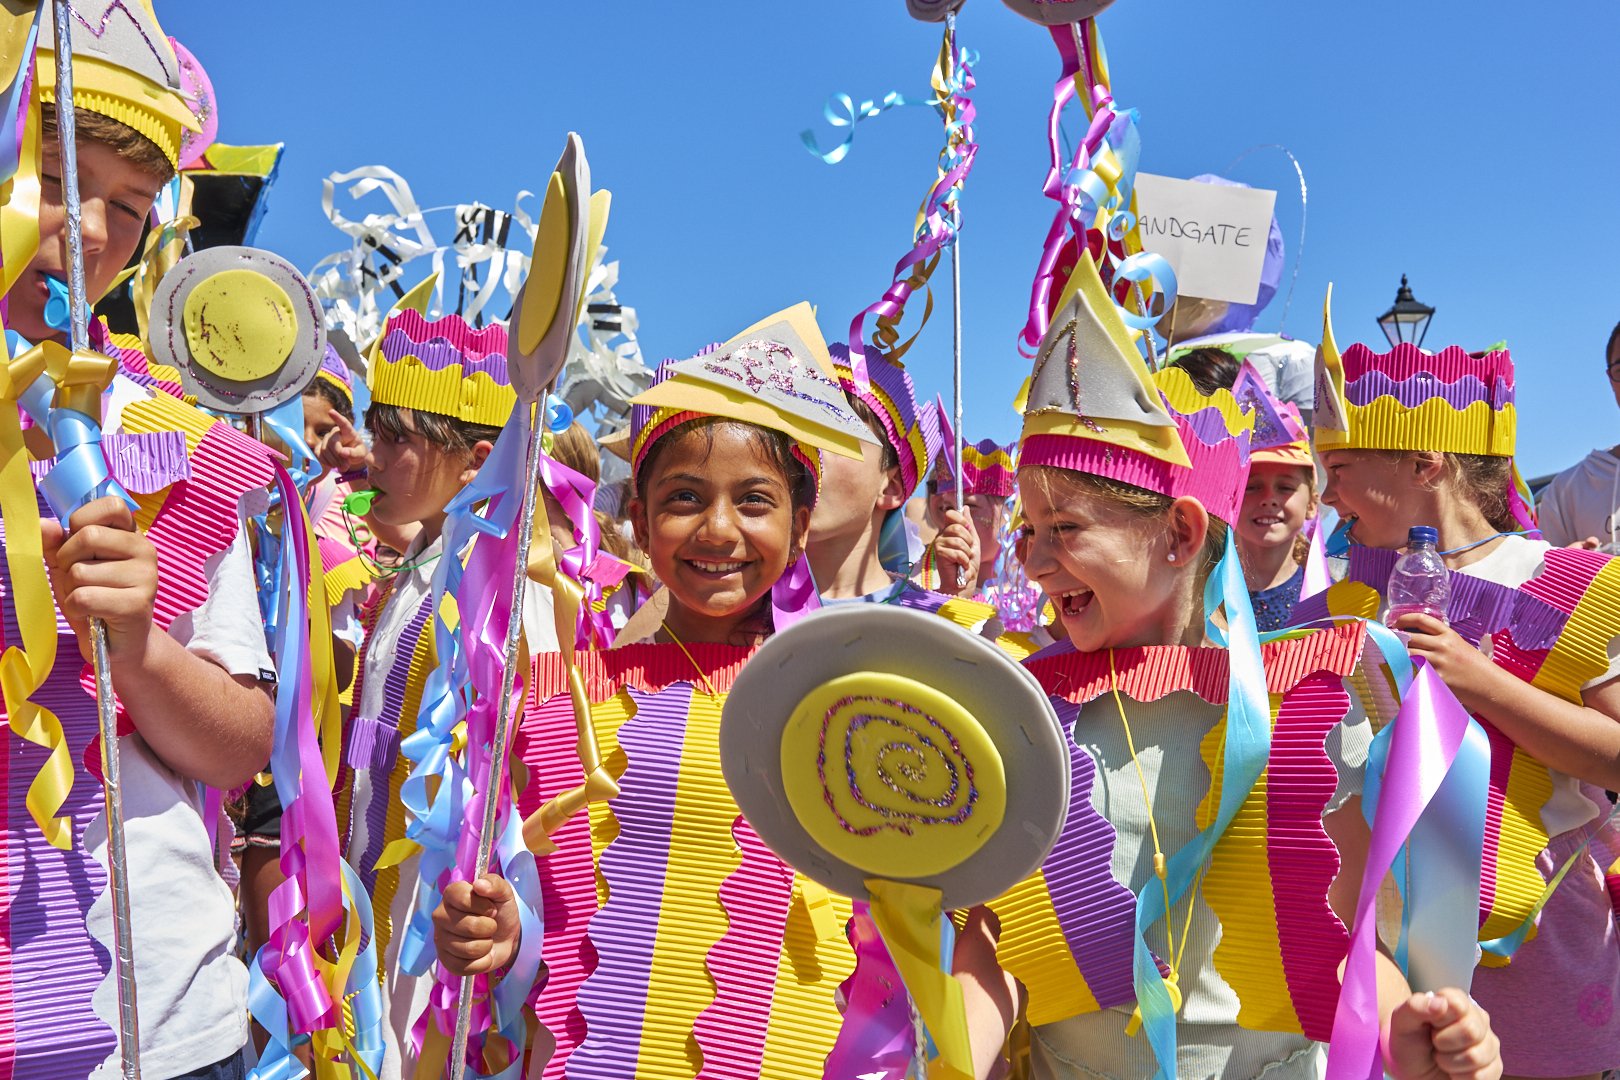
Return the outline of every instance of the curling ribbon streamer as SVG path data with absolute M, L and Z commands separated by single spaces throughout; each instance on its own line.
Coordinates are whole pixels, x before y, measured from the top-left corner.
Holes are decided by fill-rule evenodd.
M 12 598 L 22 638 L 21 646 L 12 642 L 0 657 L 0 682 L 12 733 L 47 749 L 49 757 L 29 786 L 25 802 L 30 815 L 50 844 L 64 851 L 71 847 L 71 822 L 57 815 L 74 784 L 74 769 L 60 720 L 50 711 L 29 700 L 47 679 L 56 661 L 58 635 L 55 604 L 45 572 L 38 503 L 15 405 L 18 396 L 39 378 L 45 369 L 44 351 L 36 349 L 10 360 L 0 373 L 0 514 L 8 525 L 5 554 L 12 584 Z
M 1521 923 L 1507 935 L 1479 943 L 1480 949 L 1486 954 L 1501 958 L 1505 963 L 1528 938 L 1546 904 L 1572 868 L 1587 856 L 1595 838 L 1613 823 L 1620 814 L 1620 806 L 1608 814 L 1598 826 L 1591 828 L 1582 844 L 1572 853 L 1549 881 Z M 1606 883 L 1612 895 L 1614 891 L 1613 876 L 1620 865 L 1618 860 L 1606 875 Z
M 949 973 L 949 963 L 941 956 L 943 943 L 941 892 L 928 887 L 876 878 L 864 881 L 871 898 L 870 914 L 938 1051 L 937 1066 L 929 1068 L 930 1080 L 969 1080 L 974 1075 L 962 988 Z
M 1205 587 L 1206 636 L 1229 651 L 1229 680 L 1226 745 L 1224 751 L 1219 805 L 1212 823 L 1168 859 L 1165 878 L 1170 906 L 1184 895 L 1263 772 L 1270 754 L 1270 710 L 1257 628 L 1233 538 L 1229 532 L 1223 557 Z M 1136 937 L 1133 949 L 1133 978 L 1143 1025 L 1159 1066 L 1158 1077 L 1174 1076 L 1177 1038 L 1174 1006 L 1166 982 L 1146 942 L 1146 932 L 1167 914 L 1165 890 L 1150 880 L 1142 889 L 1137 900 Z M 1216 608 L 1224 608 L 1227 626 L 1224 631 L 1214 620 Z
M 535 904 L 539 898 L 539 879 L 533 856 L 522 843 L 521 824 L 514 812 L 507 767 L 511 744 L 494 745 L 505 664 L 506 638 L 515 597 L 510 587 L 518 556 L 519 533 L 508 525 L 504 535 L 478 537 L 468 558 L 457 595 L 468 684 L 474 698 L 467 712 L 467 746 L 463 760 L 471 785 L 466 811 L 459 821 L 455 862 L 431 891 L 436 897 L 449 882 L 470 880 L 474 874 L 485 799 L 497 799 L 499 831 L 494 851 L 501 873 L 513 886 L 522 927 L 518 952 L 489 995 L 489 1023 L 511 1048 L 510 1064 L 495 1075 L 515 1078 L 521 1071 L 522 1050 L 528 1037 L 521 1010 L 539 974 L 542 928 Z M 445 1034 L 454 1030 L 461 979 L 439 967 L 431 996 L 432 1010 Z M 514 445 L 523 449 L 529 441 L 528 407 L 519 405 L 520 421 L 507 427 Z M 520 483 L 508 488 L 502 499 L 520 505 L 523 497 L 536 497 Z M 514 690 L 513 714 L 517 716 L 526 680 L 520 668 Z M 515 463 L 519 477 L 525 473 L 521 454 Z
M 898 324 L 915 289 L 925 288 L 945 248 L 954 242 L 961 224 L 959 199 L 979 149 L 972 126 L 976 111 L 969 94 L 975 84 L 972 67 L 978 59 L 956 45 L 953 21 L 947 23 L 939 55 L 931 79 L 935 95 L 925 103 L 933 105 L 944 121 L 945 142 L 940 152 L 936 178 L 919 208 L 912 249 L 895 265 L 891 284 L 880 299 L 857 314 L 851 321 L 848 337 L 851 373 L 856 385 L 864 390 L 870 383 L 864 344 L 866 319 L 876 318 L 874 344 L 888 360 L 898 363 L 914 343 L 933 310 L 932 294 L 928 295 L 922 320 L 910 339 L 900 345 Z M 848 151 L 848 139 L 840 150 Z
M 111 475 L 101 443 L 101 396 L 118 371 L 117 360 L 95 353 L 72 353 L 55 342 L 46 342 L 36 347 L 44 351 L 46 372 L 57 386 L 56 400 L 47 416 L 48 432 L 57 454 L 57 464 L 39 486 L 54 514 L 65 524 L 78 509 L 96 499 L 110 495 L 122 499 L 132 512 L 139 508 Z
M 1376 901 L 1381 883 L 1395 864 L 1403 845 L 1444 786 L 1450 771 L 1467 744 L 1473 754 L 1479 746 L 1469 728 L 1479 728 L 1426 663 L 1417 661 L 1411 685 L 1394 722 L 1385 730 L 1390 733 L 1384 773 L 1379 783 L 1374 822 L 1335 1019 L 1326 1074 L 1327 1080 L 1375 1080 L 1383 1075 L 1378 1013 Z M 1474 920 L 1457 919 L 1471 930 Z

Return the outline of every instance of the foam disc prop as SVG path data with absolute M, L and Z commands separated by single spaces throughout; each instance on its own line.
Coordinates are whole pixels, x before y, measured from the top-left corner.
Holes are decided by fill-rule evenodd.
M 944 22 L 949 14 L 960 11 L 967 0 L 906 0 L 907 9 L 914 18 L 927 22 Z
M 1041 25 L 1054 26 L 1074 23 L 1094 17 L 1111 6 L 1114 0 L 1002 0 L 1006 5 L 1015 12 Z
M 508 371 L 520 402 L 537 402 L 562 370 L 574 341 L 593 261 L 605 230 L 610 198 L 606 191 L 591 194 L 589 168 L 580 136 L 572 132 L 548 184 L 528 274 L 514 304 L 508 339 Z
M 1069 788 L 1069 742 L 1044 692 L 1028 672 L 986 640 L 920 611 L 869 605 L 822 609 L 769 640 L 739 674 L 724 708 L 720 736 L 721 765 L 728 786 L 749 823 L 774 853 L 806 876 L 841 894 L 865 899 L 867 878 L 881 878 L 940 890 L 944 910 L 970 907 L 998 896 L 1038 869 L 1065 823 Z
M 319 370 L 327 339 L 314 291 L 300 272 L 287 261 L 267 251 L 245 247 L 219 247 L 202 250 L 182 260 L 162 280 L 152 303 L 149 338 L 154 358 L 179 370 L 183 388 L 206 408 L 240 414 L 266 412 L 300 394 Z

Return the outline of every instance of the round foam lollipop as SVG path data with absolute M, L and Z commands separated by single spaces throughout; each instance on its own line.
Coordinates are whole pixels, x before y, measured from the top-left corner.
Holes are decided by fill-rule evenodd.
M 241 414 L 265 412 L 301 393 L 317 373 L 325 352 L 326 335 L 313 289 L 299 271 L 280 256 L 253 247 L 214 247 L 184 258 L 161 280 L 151 309 L 149 337 L 154 359 L 179 369 L 183 388 L 207 408 Z
M 949 14 L 959 11 L 967 0 L 906 0 L 908 11 L 913 17 L 926 22 L 944 22 Z
M 1000 895 L 1040 867 L 1065 821 L 1069 790 L 1068 740 L 1044 692 L 1029 673 L 995 646 L 941 618 L 910 609 L 852 604 L 818 611 L 767 642 L 739 674 L 724 707 L 720 737 L 722 772 L 743 814 L 766 844 L 784 861 L 831 890 L 862 899 L 872 877 L 937 888 L 946 910 L 978 905 Z
M 1003 0 L 1006 6 L 1021 15 L 1041 25 L 1054 26 L 1078 22 L 1095 16 L 1111 6 L 1114 0 Z

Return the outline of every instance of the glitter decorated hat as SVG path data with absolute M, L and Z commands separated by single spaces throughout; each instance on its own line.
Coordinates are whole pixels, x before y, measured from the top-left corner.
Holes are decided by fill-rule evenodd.
M 201 132 L 201 126 L 182 92 L 182 64 L 145 0 L 80 0 L 72 9 L 73 87 L 74 105 L 105 116 L 126 125 L 154 143 L 172 165 L 178 166 L 183 132 Z M 55 58 L 55 25 L 47 10 L 40 20 L 36 60 L 42 102 L 55 104 L 58 81 Z
M 1331 286 L 1324 304 L 1324 329 L 1317 355 L 1313 434 L 1318 452 L 1345 449 L 1432 451 L 1511 458 L 1515 450 L 1516 419 L 1513 363 L 1506 348 L 1472 354 L 1455 345 L 1433 354 L 1407 342 L 1378 354 L 1358 342 L 1340 354 L 1331 328 Z
M 1295 466 L 1314 469 L 1309 437 L 1297 406 L 1289 402 L 1279 401 L 1270 391 L 1253 365 L 1244 361 L 1233 387 L 1233 394 L 1241 407 L 1253 414 L 1253 433 L 1250 446 L 1250 462 Z
M 398 301 L 370 355 L 368 386 L 373 402 L 448 416 L 462 421 L 495 427 L 504 426 L 517 401 L 508 373 L 506 356 L 508 340 L 506 327 L 496 323 L 475 330 L 457 313 L 430 320 L 422 311 L 436 281 L 432 275 Z
M 665 434 L 690 420 L 712 415 L 783 432 L 793 440 L 795 452 L 819 479 L 819 450 L 860 458 L 861 444 L 878 442 L 867 426 L 850 408 L 836 379 L 828 351 L 808 303 L 802 303 L 756 323 L 728 341 L 688 359 L 661 363 L 651 386 L 632 400 L 631 460 L 633 472 L 639 472 L 651 447 Z
M 1146 367 L 1127 328 L 1089 257 L 1080 257 L 1037 353 L 1024 408 L 1025 420 L 1019 448 L 1019 465 L 1047 465 L 1115 480 L 1170 497 L 1196 497 L 1208 512 L 1228 523 L 1235 518 L 1247 470 L 1252 419 L 1224 388 L 1211 397 L 1200 395 L 1184 372 L 1172 367 L 1155 378 Z
M 902 483 L 907 496 L 917 488 L 941 443 L 941 432 L 933 408 L 919 408 L 912 381 L 902 365 L 891 361 L 872 349 L 865 350 L 869 381 L 865 390 L 859 387 L 850 365 L 848 347 L 842 343 L 832 343 L 829 350 L 838 379 L 846 394 L 863 402 L 878 418 L 884 429 L 884 437 L 898 457 Z
M 329 339 L 316 378 L 335 387 L 353 404 L 353 378 L 343 357 Z

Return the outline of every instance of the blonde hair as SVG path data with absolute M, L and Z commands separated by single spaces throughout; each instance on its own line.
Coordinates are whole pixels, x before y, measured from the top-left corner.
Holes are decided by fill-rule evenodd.
M 1442 456 L 1444 464 L 1443 484 L 1459 497 L 1478 510 L 1491 527 L 1504 532 L 1515 531 L 1520 527 L 1512 512 L 1509 501 L 1509 490 L 1513 482 L 1513 458 L 1507 457 L 1443 452 Z M 1420 451 L 1387 450 L 1375 452 L 1396 460 L 1405 460 Z
M 1164 522 L 1175 500 L 1164 495 L 1109 478 L 1048 465 L 1031 465 L 1020 468 L 1019 477 L 1030 476 L 1050 501 L 1057 502 L 1060 496 L 1092 496 L 1105 500 L 1119 509 L 1145 520 Z M 1218 518 L 1209 515 L 1209 527 L 1195 569 L 1200 588 L 1224 556 L 1229 526 Z
M 594 439 L 580 423 L 575 420 L 566 430 L 554 434 L 551 452 L 552 458 L 596 484 L 600 482 L 601 466 L 598 448 Z M 618 529 L 616 523 L 601 511 L 593 508 L 592 512 L 598 523 L 602 548 L 620 559 L 640 563 L 637 552 Z

